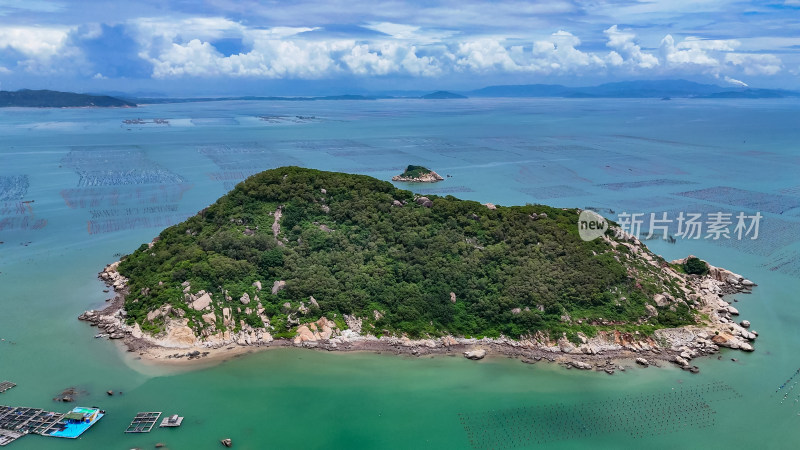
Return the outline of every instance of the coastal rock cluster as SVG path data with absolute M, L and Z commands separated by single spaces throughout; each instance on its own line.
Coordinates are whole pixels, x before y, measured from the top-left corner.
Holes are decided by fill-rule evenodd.
M 232 334 L 228 329 L 221 331 L 216 330 L 217 319 L 217 309 L 220 314 L 222 324 L 226 327 L 233 327 L 230 308 L 216 308 L 211 294 L 201 290 L 192 295 L 190 283 L 183 283 L 184 291 L 184 299 L 190 308 L 203 313 L 202 317 L 207 327 L 200 329 L 190 327 L 184 311 L 166 304 L 159 308 L 148 313 L 147 320 L 152 323 L 158 322 L 163 323 L 164 332 L 154 335 L 143 332 L 139 324 L 129 325 L 125 321 L 124 298 L 128 292 L 127 285 L 128 280 L 118 272 L 119 261 L 107 266 L 97 277 L 103 281 L 117 294 L 110 306 L 100 311 L 90 310 L 81 314 L 78 319 L 88 322 L 104 332 L 95 336 L 113 339 L 123 339 L 130 349 L 154 346 L 166 348 L 191 349 L 201 347 L 214 348 L 232 344 L 243 345 L 259 345 L 271 343 L 273 339 L 268 329 L 270 320 L 264 315 L 264 310 L 257 295 L 252 300 L 257 306 L 257 312 L 264 322 L 264 327 L 254 328 L 243 321 L 239 324 L 241 330 Z M 249 295 L 245 294 L 238 300 L 245 306 L 251 302 Z M 253 287 L 260 291 L 261 286 L 260 282 L 256 282 Z M 252 312 L 247 307 L 247 313 Z
M 431 170 L 430 172 L 420 174 L 416 176 L 404 176 L 403 174 L 392 177 L 392 181 L 407 182 L 436 183 L 445 179 L 434 171 Z
M 479 360 L 492 353 L 519 357 L 525 362 L 534 363 L 543 359 L 560 363 L 568 368 L 602 371 L 611 374 L 624 367 L 615 361 L 630 359 L 640 366 L 658 365 L 658 361 L 671 362 L 688 371 L 697 372 L 691 361 L 695 358 L 716 353 L 723 347 L 751 352 L 758 333 L 748 329 L 752 325 L 746 319 L 737 324 L 733 317 L 739 315 L 739 311 L 723 299 L 724 295 L 749 292 L 755 284 L 739 275 L 711 265 L 707 276 L 684 276 L 665 267 L 664 272 L 677 279 L 698 312 L 708 317 L 706 322 L 698 325 L 659 329 L 651 336 L 616 331 L 600 331 L 592 338 L 578 332 L 578 342 L 571 341 L 564 336 L 554 340 L 543 332 L 517 340 L 502 337 L 477 339 L 452 336 L 412 340 L 405 336 L 374 336 L 362 330 L 364 319 L 348 315 L 343 316 L 345 328 L 324 317 L 312 322 L 302 323 L 303 311 L 308 309 L 303 301 L 289 317 L 298 324 L 296 336 L 291 339 L 274 339 L 269 331 L 269 319 L 263 316 L 264 327 L 254 328 L 244 322 L 240 323 L 240 331 L 232 334 L 227 327 L 233 327 L 228 306 L 217 311 L 211 294 L 201 291 L 190 293 L 191 285 L 184 283 L 185 300 L 192 309 L 202 312 L 208 326 L 202 330 L 193 329 L 179 311 L 166 305 L 148 314 L 148 321 L 164 321 L 164 331 L 156 335 L 150 335 L 142 331 L 139 324 L 127 325 L 123 307 L 127 280 L 117 272 L 118 262 L 106 267 L 98 276 L 117 294 L 112 304 L 102 311 L 88 310 L 78 318 L 98 327 L 108 339 L 121 339 L 133 350 L 150 346 L 181 349 L 218 348 L 230 345 L 243 346 L 291 346 L 329 350 L 353 350 L 392 351 L 398 354 L 420 355 L 461 352 L 466 359 Z M 244 307 L 254 306 L 260 315 L 264 313 L 258 295 L 243 294 L 237 301 Z M 680 302 L 666 292 L 655 296 L 654 301 L 660 308 Z M 215 327 L 219 319 L 227 330 L 218 332 Z M 272 288 L 275 294 L 284 286 L 277 281 Z M 256 281 L 253 287 L 260 291 L 261 283 Z M 634 251 L 640 243 L 631 240 Z M 374 310 L 373 315 L 378 319 L 382 313 Z M 686 259 L 671 262 L 681 265 Z M 309 306 L 317 301 L 311 296 Z

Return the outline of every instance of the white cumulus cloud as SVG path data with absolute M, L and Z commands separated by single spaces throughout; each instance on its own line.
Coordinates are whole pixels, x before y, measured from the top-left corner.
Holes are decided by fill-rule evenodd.
M 662 40 L 660 46 L 661 55 L 667 66 L 695 65 L 709 67 L 717 67 L 721 64 L 717 59 L 709 55 L 701 45 L 690 45 L 697 42 L 686 45 L 686 40 L 676 45 L 673 37 L 668 34 Z
M 782 61 L 777 56 L 770 54 L 757 54 L 735 53 L 729 53 L 725 55 L 725 63 L 729 65 L 740 67 L 746 75 L 773 75 L 781 71 L 782 65 Z
M 499 40 L 490 38 L 476 40 L 467 42 L 459 43 L 455 52 L 458 58 L 456 62 L 458 69 L 465 69 L 480 72 L 486 72 L 500 70 L 510 72 L 515 72 L 521 69 L 518 64 L 514 61 L 506 48 Z
M 620 30 L 616 24 L 603 31 L 608 38 L 607 46 L 615 51 L 618 55 L 622 57 L 625 63 L 629 64 L 642 69 L 650 69 L 659 65 L 658 58 L 651 54 L 643 51 L 639 45 L 635 42 L 636 35 L 628 30 Z
M 532 51 L 533 57 L 530 68 L 538 72 L 548 73 L 555 72 L 576 72 L 591 66 L 601 67 L 605 65 L 604 61 L 596 55 L 576 49 L 582 43 L 578 37 L 564 30 L 559 30 L 551 35 L 548 39 L 534 42 Z

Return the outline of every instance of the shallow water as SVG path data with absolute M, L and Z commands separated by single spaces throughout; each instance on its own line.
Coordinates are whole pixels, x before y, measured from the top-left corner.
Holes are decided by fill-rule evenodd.
M 0 404 L 66 410 L 69 406 L 50 400 L 63 389 L 74 385 L 88 392 L 77 403 L 102 406 L 109 414 L 77 442 L 30 435 L 9 448 L 145 448 L 164 441 L 171 448 L 217 448 L 222 437 L 232 437 L 236 448 L 468 448 L 493 439 L 500 446 L 564 448 L 674 447 L 677 442 L 714 448 L 732 445 L 789 448 L 800 438 L 798 390 L 774 392 L 798 369 L 800 247 L 800 104 L 784 100 L 478 100 L 457 101 L 283 102 L 228 102 L 145 106 L 137 109 L 0 109 L 0 339 L 0 378 L 19 385 L 0 396 Z M 759 283 L 752 295 L 737 295 L 735 305 L 760 333 L 754 354 L 724 351 L 721 358 L 698 359 L 699 376 L 671 368 L 631 368 L 611 376 L 501 358 L 472 362 L 459 357 L 418 358 L 281 349 L 250 355 L 210 368 L 191 371 L 146 367 L 108 341 L 92 339 L 94 329 L 75 319 L 85 309 L 101 307 L 107 295 L 95 275 L 103 266 L 151 239 L 164 227 L 197 212 L 251 172 L 289 164 L 390 178 L 410 163 L 423 164 L 450 178 L 433 186 L 412 186 L 416 190 L 506 205 L 530 202 L 632 212 L 760 212 L 764 215 L 758 240 L 649 241 L 650 247 L 670 260 L 693 253 Z M 129 436 L 121 433 L 137 411 L 159 411 L 187 416 L 182 428 Z M 620 403 L 658 401 L 689 412 L 665 415 Z M 169 118 L 171 126 L 122 124 L 123 119 Z M 565 423 L 583 423 L 585 428 L 567 430 L 541 420 L 549 415 Z M 605 422 L 587 411 L 606 407 Z M 642 425 L 639 429 L 614 425 L 628 420 Z M 264 122 L 257 116 L 286 116 Z M 707 394 L 714 385 L 725 395 Z M 108 388 L 125 394 L 106 397 Z

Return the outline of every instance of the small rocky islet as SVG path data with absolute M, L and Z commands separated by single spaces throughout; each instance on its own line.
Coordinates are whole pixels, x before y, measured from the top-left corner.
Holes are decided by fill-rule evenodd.
M 755 284 L 737 274 L 701 261 L 704 273 L 686 274 L 685 267 L 696 266 L 696 258 L 667 262 L 612 224 L 608 233 L 595 241 L 583 242 L 576 233 L 579 210 L 533 205 L 506 207 L 434 196 L 420 197 L 373 178 L 291 167 L 271 170 L 251 177 L 215 203 L 184 223 L 168 228 L 150 243 L 100 272 L 100 277 L 117 295 L 103 311 L 88 311 L 79 316 L 146 357 L 158 359 L 202 359 L 210 350 L 224 353 L 238 348 L 297 347 L 347 351 L 362 350 L 414 355 L 459 354 L 477 360 L 493 354 L 509 355 L 530 363 L 545 359 L 573 368 L 613 373 L 624 359 L 646 366 L 669 362 L 696 373 L 692 358 L 716 353 L 722 347 L 752 352 L 757 335 L 746 320 L 737 323 L 738 310 L 722 299 L 725 295 L 749 292 Z M 344 273 L 329 273 L 335 259 Z M 409 275 L 386 275 L 389 266 Z M 207 272 L 229 264 L 231 272 Z M 257 254 L 247 254 L 244 248 L 258 248 Z M 483 276 L 484 284 L 469 284 Z M 363 230 L 373 230 L 367 241 Z
M 423 166 L 412 165 L 408 165 L 406 169 L 402 174 L 392 177 L 392 181 L 401 182 L 435 183 L 444 180 L 444 178 L 434 171 Z

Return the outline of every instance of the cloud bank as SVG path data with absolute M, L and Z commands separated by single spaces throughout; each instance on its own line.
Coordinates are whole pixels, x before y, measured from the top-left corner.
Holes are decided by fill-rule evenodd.
M 306 80 L 394 78 L 441 80 L 456 77 L 488 80 L 512 77 L 523 80 L 656 78 L 661 77 L 700 77 L 745 87 L 750 80 L 796 77 L 800 33 L 787 31 L 775 36 L 741 24 L 742 37 L 733 37 L 711 26 L 720 20 L 707 18 L 725 11 L 725 2 L 708 1 L 690 5 L 679 2 L 672 6 L 645 2 L 607 2 L 591 6 L 582 2 L 563 0 L 540 5 L 523 2 L 492 3 L 435 1 L 412 6 L 377 0 L 381 7 L 360 0 L 311 3 L 307 0 L 278 7 L 259 2 L 218 0 L 207 2 L 207 8 L 225 14 L 198 14 L 203 7 L 184 5 L 184 10 L 165 14 L 146 0 L 140 11 L 125 10 L 112 19 L 101 7 L 93 12 L 97 20 L 75 24 L 32 22 L 31 17 L 56 18 L 68 11 L 67 4 L 55 2 L 11 2 L 0 8 L 0 77 L 70 77 L 105 81 L 117 79 L 182 80 L 187 79 Z M 680 30 L 658 33 L 662 23 L 682 18 L 693 31 Z M 612 5 L 617 18 L 635 26 L 611 22 Z M 353 16 L 346 6 L 371 12 Z

